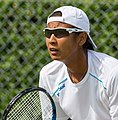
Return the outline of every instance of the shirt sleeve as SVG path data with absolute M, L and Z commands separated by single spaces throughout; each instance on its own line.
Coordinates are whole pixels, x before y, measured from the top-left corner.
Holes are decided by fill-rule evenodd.
M 41 87 L 45 89 L 50 93 L 52 93 L 50 89 L 52 88 L 50 88 L 50 84 L 49 79 L 47 74 L 46 76 L 46 71 L 42 70 L 40 71 L 39 80 L 39 87 Z M 69 118 L 64 112 L 60 106 L 58 100 L 55 98 L 52 99 L 54 100 L 56 107 L 56 120 L 67 120 Z M 47 83 L 47 81 L 48 81 L 48 82 Z
M 46 73 L 42 70 L 41 69 L 39 76 L 39 87 L 41 87 L 47 90 L 48 92 L 49 90 L 49 89 L 48 85 L 46 81 L 47 81 L 46 78 L 46 77 L 44 73 Z
M 110 114 L 112 120 L 118 120 L 118 67 L 116 67 L 112 72 L 112 74 L 110 74 L 110 78 L 111 82 L 109 84 L 109 89 L 108 87 L 109 95 L 109 100 Z

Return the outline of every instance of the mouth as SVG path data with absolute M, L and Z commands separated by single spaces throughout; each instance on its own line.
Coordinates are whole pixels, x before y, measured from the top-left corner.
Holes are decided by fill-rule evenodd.
M 58 51 L 58 50 L 54 48 L 50 48 L 50 51 Z
M 53 55 L 57 55 L 57 54 L 59 50 L 54 48 L 51 48 L 49 49 L 51 54 Z

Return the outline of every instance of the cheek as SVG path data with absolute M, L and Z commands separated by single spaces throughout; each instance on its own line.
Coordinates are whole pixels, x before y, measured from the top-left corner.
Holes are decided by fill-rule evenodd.
M 74 40 L 73 42 L 73 38 L 72 40 L 70 39 L 65 39 L 67 40 L 63 40 L 62 44 L 60 41 L 59 45 L 62 52 L 63 50 L 63 53 L 67 54 L 71 54 L 69 53 L 71 52 L 75 49 L 77 48 L 77 44 Z
M 49 45 L 49 41 L 47 37 L 45 41 L 47 47 L 47 49 Z
M 68 39 L 64 40 L 64 44 L 63 45 L 68 49 L 73 49 L 76 45 L 77 47 L 77 43 L 75 39 L 73 38 L 75 37 L 69 37 Z

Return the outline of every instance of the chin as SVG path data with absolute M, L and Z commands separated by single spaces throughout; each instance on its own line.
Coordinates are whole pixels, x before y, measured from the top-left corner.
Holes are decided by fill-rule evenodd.
M 62 61 L 62 59 L 57 57 L 51 57 L 52 60 L 55 60 Z
M 52 60 L 59 60 L 60 62 L 60 59 L 56 58 L 52 58 Z

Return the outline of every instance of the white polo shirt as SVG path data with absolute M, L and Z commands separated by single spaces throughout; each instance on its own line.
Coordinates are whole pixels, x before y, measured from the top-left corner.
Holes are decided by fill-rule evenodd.
M 40 75 L 39 86 L 44 88 L 47 89 L 52 96 L 56 104 L 57 118 L 57 120 L 68 120 L 66 119 L 70 118 L 73 120 L 118 120 L 118 60 L 105 54 L 89 50 L 88 53 L 88 70 L 85 76 L 82 81 L 76 84 L 72 83 L 68 73 L 67 68 L 63 63 L 58 61 L 54 61 L 50 63 L 43 67 L 40 73 Z

